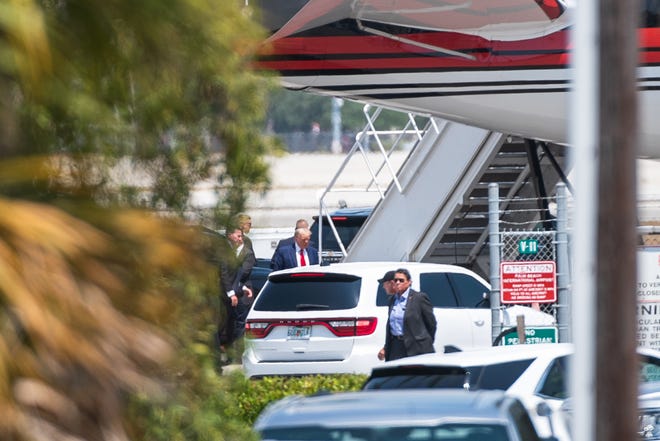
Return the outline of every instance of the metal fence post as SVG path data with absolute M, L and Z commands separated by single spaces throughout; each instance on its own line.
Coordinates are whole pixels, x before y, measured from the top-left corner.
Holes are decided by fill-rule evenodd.
M 502 327 L 500 317 L 500 276 L 499 272 L 500 262 L 500 244 L 499 219 L 499 185 L 496 183 L 490 183 L 488 187 L 489 209 L 489 241 L 490 263 L 490 274 L 491 292 L 490 297 L 492 324 L 491 333 L 491 341 L 494 341 L 497 336 L 502 332 Z
M 570 330 L 570 318 L 571 314 L 569 305 L 570 271 L 568 244 L 568 227 L 567 192 L 565 184 L 561 183 L 556 186 L 557 216 L 557 223 L 556 227 L 557 231 L 556 241 L 557 259 L 557 269 L 558 301 L 556 305 L 557 311 L 557 322 L 559 337 L 559 342 L 571 342 L 572 338 Z

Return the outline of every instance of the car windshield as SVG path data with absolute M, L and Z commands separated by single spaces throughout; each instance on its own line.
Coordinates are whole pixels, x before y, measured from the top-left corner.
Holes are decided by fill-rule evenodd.
M 261 434 L 262 440 L 285 441 L 405 441 L 510 441 L 505 424 L 472 423 L 470 424 L 445 424 L 436 426 L 376 427 L 322 427 L 318 426 L 308 427 L 292 427 L 262 430 Z
M 292 311 L 315 310 L 339 310 L 352 309 L 357 306 L 360 294 L 361 278 L 353 275 L 322 273 L 295 273 L 272 276 L 255 301 L 254 310 L 261 311 Z
M 365 383 L 362 389 L 404 389 L 427 388 L 463 388 L 473 390 L 481 389 L 496 390 L 507 390 L 532 363 L 534 359 L 527 359 L 495 364 L 471 366 L 467 367 L 443 366 L 407 366 L 379 369 L 375 369 L 369 379 Z
M 556 358 L 547 370 L 545 377 L 540 387 L 537 391 L 540 395 L 558 399 L 565 399 L 569 397 L 568 380 L 568 370 L 569 356 L 565 356 Z M 660 380 L 660 360 L 651 356 L 642 355 L 640 358 L 639 375 L 639 384 L 653 383 Z

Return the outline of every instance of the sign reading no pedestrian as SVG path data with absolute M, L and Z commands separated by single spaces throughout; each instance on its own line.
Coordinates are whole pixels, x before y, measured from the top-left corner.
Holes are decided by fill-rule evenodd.
M 524 332 L 525 334 L 525 344 L 555 343 L 558 341 L 558 332 L 556 327 L 533 327 L 531 328 L 525 328 Z M 502 345 L 515 345 L 520 344 L 517 331 L 515 330 L 504 335 L 502 341 Z
M 516 303 L 543 303 L 554 302 L 557 300 L 556 279 L 556 263 L 553 261 L 531 261 L 529 262 L 501 262 L 500 267 L 501 295 L 501 303 L 507 304 Z

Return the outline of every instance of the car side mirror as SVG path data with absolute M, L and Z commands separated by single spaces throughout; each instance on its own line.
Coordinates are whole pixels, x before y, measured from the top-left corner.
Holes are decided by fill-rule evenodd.
M 553 411 L 547 403 L 543 401 L 538 403 L 536 407 L 536 413 L 541 417 L 547 418 L 550 430 L 551 436 L 542 438 L 543 441 L 558 441 L 558 439 L 555 435 L 555 431 L 553 425 L 552 419 L 552 415 Z
M 552 413 L 552 410 L 549 405 L 545 402 L 539 402 L 537 406 L 536 411 L 539 416 L 544 417 L 550 417 Z

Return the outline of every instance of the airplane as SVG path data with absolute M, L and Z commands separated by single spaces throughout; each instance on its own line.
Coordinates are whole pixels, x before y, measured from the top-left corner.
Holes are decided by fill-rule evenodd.
M 569 93 L 571 89 L 570 34 L 576 8 L 572 0 L 291 0 L 298 10 L 281 11 L 277 17 L 278 0 L 260 0 L 266 15 L 270 12 L 272 33 L 257 55 L 257 68 L 278 71 L 282 85 L 290 89 L 313 92 L 410 112 L 430 115 L 511 135 L 563 144 L 568 142 Z M 640 62 L 638 69 L 640 143 L 639 158 L 660 158 L 660 125 L 656 119 L 660 111 L 660 8 L 655 1 L 642 2 L 643 23 L 639 27 Z

